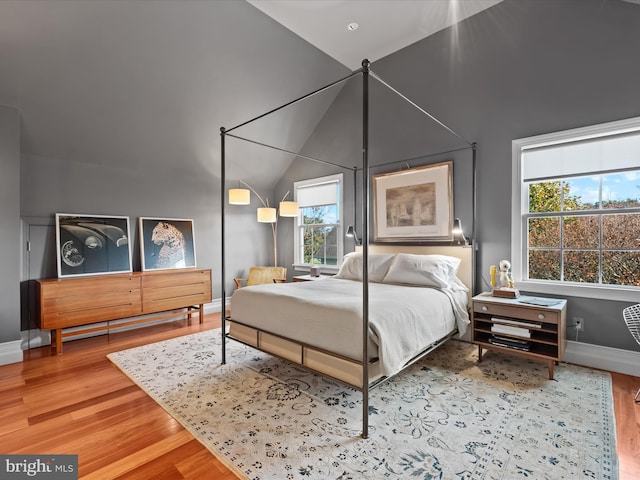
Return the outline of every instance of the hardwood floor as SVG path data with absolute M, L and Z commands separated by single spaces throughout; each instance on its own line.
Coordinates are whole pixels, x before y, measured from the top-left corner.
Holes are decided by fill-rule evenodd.
M 25 351 L 23 363 L 0 366 L 0 454 L 54 454 L 73 453 L 79 455 L 79 474 L 82 479 L 201 479 L 224 480 L 237 478 L 186 430 L 105 358 L 106 354 L 144 344 L 219 327 L 220 314 L 205 315 L 205 322 L 201 326 L 196 319 L 190 327 L 183 320 L 104 336 L 65 342 L 64 355 L 54 355 L 49 346 Z M 640 385 L 640 378 L 613 373 L 613 392 L 616 417 L 620 480 L 632 480 L 640 477 L 640 404 L 634 404 L 633 396 Z
M 617 442 L 617 448 L 619 460 L 619 480 L 630 480 L 640 478 L 640 403 L 635 403 L 633 397 L 640 387 L 640 377 L 625 375 L 612 372 L 614 408 L 616 420 Z

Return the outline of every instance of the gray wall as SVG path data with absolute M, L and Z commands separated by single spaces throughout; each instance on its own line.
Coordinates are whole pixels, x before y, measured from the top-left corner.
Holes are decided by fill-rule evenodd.
M 490 265 L 511 256 L 511 141 L 518 138 L 632 117 L 640 116 L 640 65 L 637 48 L 640 43 L 640 6 L 620 1 L 582 0 L 506 0 L 501 3 L 463 22 L 459 26 L 438 33 L 374 63 L 371 68 L 384 79 L 464 137 L 478 143 L 477 208 L 478 272 L 486 277 Z M 583 317 L 586 327 L 578 339 L 582 342 L 632 350 L 638 349 L 622 319 L 622 310 L 628 303 L 571 297 L 568 303 L 568 318 Z M 440 151 L 441 140 L 417 127 L 416 119 L 401 106 L 384 100 L 384 107 L 372 113 L 372 121 L 378 121 L 376 115 L 394 119 L 394 123 L 384 123 L 372 133 L 372 157 L 377 158 L 417 151 L 420 144 L 434 147 L 434 152 Z M 470 200 L 457 186 L 456 210 L 467 207 Z M 469 226 L 468 210 L 456 214 Z M 575 340 L 575 332 L 568 330 L 568 339 Z M 456 176 L 462 170 L 456 161 Z M 317 130 L 314 136 L 327 137 Z M 484 289 L 477 277 L 477 288 Z M 336 104 L 331 108 L 339 110 L 341 105 Z
M 33 2 L 0 2 L 0 65 L 0 103 L 20 110 L 22 163 L 20 216 L 52 219 L 54 212 L 110 214 L 195 218 L 198 266 L 214 268 L 214 296 L 219 297 L 220 126 L 229 127 L 346 75 L 345 68 L 245 2 Z M 489 265 L 510 255 L 511 140 L 523 137 L 640 115 L 640 64 L 635 60 L 640 39 L 640 6 L 616 0 L 506 0 L 495 7 L 374 63 L 374 71 L 471 141 L 478 142 L 478 210 L 479 270 L 486 273 Z M 314 105 L 311 113 L 298 110 L 291 121 L 283 118 L 251 127 L 247 136 L 297 150 L 339 158 L 352 167 L 351 155 L 360 159 L 358 120 L 350 117 L 359 100 L 349 84 L 323 116 L 333 97 Z M 423 154 L 425 138 L 436 152 L 447 146 L 411 112 L 377 90 L 381 98 L 372 111 L 372 156 L 374 162 Z M 275 202 L 299 179 L 336 172 L 298 162 L 286 173 L 290 157 L 271 164 L 264 153 L 244 148 L 230 139 L 230 184 L 241 177 Z M 271 262 L 270 229 L 256 223 L 253 207 L 235 207 L 228 221 L 228 280 L 251 265 Z M 621 303 L 571 298 L 568 315 L 586 318 L 581 341 L 633 350 L 636 346 L 621 320 Z M 468 175 L 463 158 L 455 158 L 456 213 L 470 226 Z M 19 226 L 7 234 L 4 227 L 13 221 L 2 216 L 2 247 L 19 244 Z M 2 334 L 14 339 L 19 319 L 3 317 Z M 0 312 L 13 312 L 15 297 L 2 297 Z M 287 219 L 281 223 L 280 256 L 286 251 Z M 345 123 L 346 140 L 331 129 L 337 118 Z M 351 177 L 345 174 L 346 200 L 351 202 Z M 139 256 L 134 248 L 134 267 L 139 268 Z M 2 178 L 11 192 L 17 185 Z M 273 134 L 287 137 L 279 144 Z
M 15 109 L 0 106 L 0 246 L 0 262 L 2 266 L 0 278 L 0 343 L 20 340 L 20 252 L 21 254 L 19 181 L 20 175 L 20 138 L 19 115 Z
M 0 2 L 0 65 L 0 103 L 17 109 L 19 122 L 3 130 L 2 188 L 0 252 L 10 252 L 11 261 L 3 261 L 3 286 L 0 290 L 1 338 L 19 339 L 20 311 L 16 312 L 20 275 L 15 276 L 15 263 L 20 261 L 20 217 L 28 225 L 52 225 L 56 213 L 127 215 L 131 221 L 134 271 L 140 269 L 137 222 L 139 216 L 194 218 L 197 266 L 213 269 L 213 296 L 218 300 L 222 292 L 220 273 L 220 126 L 228 128 L 348 73 L 347 69 L 247 3 L 240 1 L 190 2 L 54 2 L 37 0 Z M 234 276 L 241 276 L 251 266 L 272 263 L 270 228 L 255 221 L 255 198 L 252 207 L 230 207 L 226 235 L 229 246 L 225 290 L 230 295 Z M 273 202 L 272 187 L 291 162 L 290 156 L 259 153 L 237 141 L 229 138 L 228 186 L 235 186 L 239 178 L 248 181 Z M 281 133 L 290 149 L 300 148 L 332 100 L 319 98 L 311 108 L 274 124 L 259 123 L 236 133 L 263 140 Z M 43 266 L 30 265 L 30 270 L 48 278 L 56 275 L 53 262 L 43 260 Z M 22 165 L 12 157 L 7 158 L 6 150 L 19 148 Z M 20 143 L 17 136 L 5 142 L 19 124 L 23 133 Z M 51 246 L 43 246 L 38 251 L 55 252 Z

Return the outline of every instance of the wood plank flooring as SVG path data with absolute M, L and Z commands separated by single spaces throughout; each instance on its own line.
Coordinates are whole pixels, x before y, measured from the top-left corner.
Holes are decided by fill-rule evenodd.
M 82 479 L 198 479 L 224 480 L 237 478 L 186 430 L 105 358 L 108 353 L 218 327 L 221 323 L 219 314 L 206 315 L 203 326 L 194 320 L 192 326 L 182 320 L 109 335 L 66 342 L 63 355 L 54 355 L 49 346 L 25 351 L 23 363 L 0 366 L 0 454 L 52 454 L 73 453 L 79 455 L 79 474 Z M 613 390 L 617 429 L 620 480 L 634 480 L 640 477 L 640 404 L 634 404 L 633 396 L 640 385 L 640 378 L 613 373 Z

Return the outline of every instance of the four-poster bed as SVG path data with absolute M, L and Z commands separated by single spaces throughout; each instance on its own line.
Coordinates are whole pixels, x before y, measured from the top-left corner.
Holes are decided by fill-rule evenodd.
M 370 205 L 369 124 L 369 80 L 371 76 L 447 131 L 463 141 L 472 153 L 473 182 L 475 186 L 475 163 L 476 147 L 389 85 L 369 69 L 369 62 L 364 60 L 361 68 L 348 76 L 230 129 L 221 128 L 221 216 L 222 252 L 221 273 L 222 283 L 222 363 L 226 362 L 226 339 L 232 339 L 292 361 L 308 369 L 348 384 L 362 392 L 362 437 L 367 438 L 368 431 L 369 390 L 401 371 L 458 333 L 463 334 L 468 322 L 468 300 L 473 291 L 473 281 L 475 273 L 473 248 L 468 246 L 424 246 L 370 245 L 369 214 Z M 230 133 L 234 130 L 314 95 L 358 75 L 362 75 L 362 209 L 360 261 L 357 279 L 340 273 L 334 278 L 316 282 L 257 286 L 234 291 L 231 310 L 226 309 L 225 238 L 226 151 L 225 138 L 231 137 L 348 170 L 353 169 L 244 138 Z M 424 267 L 436 276 L 435 284 L 432 276 L 424 283 Z M 406 331 L 393 322 L 406 322 L 409 326 Z M 472 207 L 475 221 L 475 203 L 472 192 Z M 443 269 L 447 272 L 444 280 L 440 277 Z M 384 272 L 380 272 L 380 262 L 384 263 Z M 309 323 L 301 323 L 304 316 Z M 322 318 L 323 322 L 313 321 Z

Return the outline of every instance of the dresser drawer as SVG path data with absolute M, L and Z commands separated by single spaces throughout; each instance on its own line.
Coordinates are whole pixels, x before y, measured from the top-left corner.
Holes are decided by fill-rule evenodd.
M 140 315 L 142 312 L 139 296 L 130 300 L 121 297 L 119 303 L 106 306 L 89 306 L 76 310 L 70 310 L 57 312 L 46 311 L 40 318 L 40 328 L 51 330 L 88 324 Z
M 203 304 L 211 301 L 211 278 L 209 270 L 163 274 L 151 274 L 143 278 L 142 299 L 143 313 L 149 313 L 182 308 L 187 306 Z
M 145 296 L 143 300 L 143 313 L 154 313 L 166 310 L 173 310 L 201 304 L 208 303 L 211 299 L 211 294 L 205 291 L 200 291 L 189 294 L 185 294 L 180 296 L 151 299 Z
M 77 295 L 67 296 L 63 296 L 56 298 L 42 298 L 42 309 L 45 314 L 53 314 L 57 315 L 62 313 L 93 309 L 99 309 L 128 304 L 140 304 L 140 289 L 129 289 L 131 290 L 109 291 L 94 292 L 90 297 Z
M 143 289 L 149 289 L 171 287 L 193 284 L 200 284 L 205 283 L 210 285 L 211 281 L 211 275 L 209 270 L 200 270 L 196 271 L 177 272 L 165 273 L 154 273 L 146 274 L 143 278 Z
M 133 275 L 106 275 L 99 277 L 89 277 L 69 279 L 64 279 L 44 280 L 39 282 L 40 294 L 41 299 L 68 297 L 75 296 L 95 297 L 93 296 L 106 291 L 110 292 L 127 291 L 140 288 L 140 278 Z
M 479 301 L 473 301 L 473 308 L 475 313 L 504 317 L 541 322 L 559 324 L 559 312 L 543 309 L 533 308 L 522 305 L 515 306 L 486 303 Z

